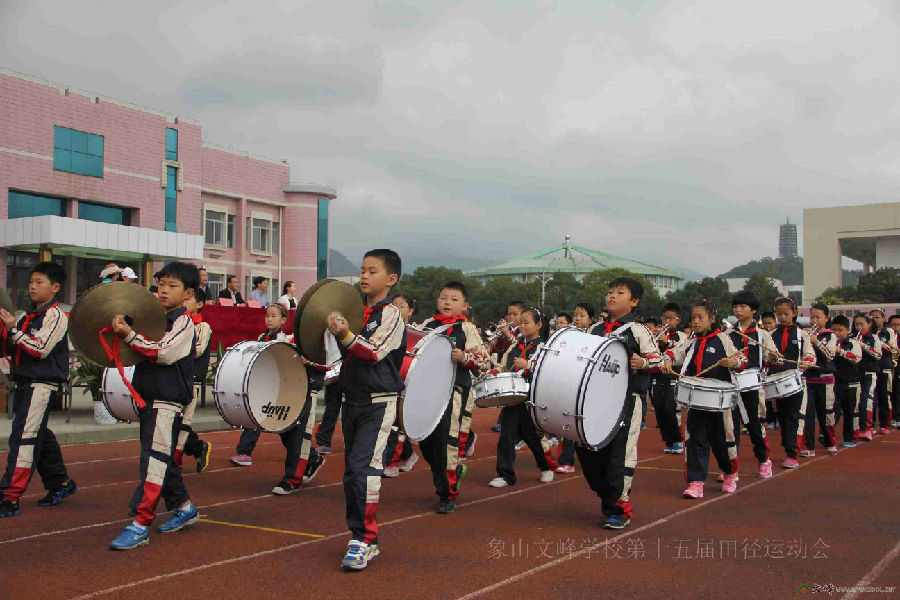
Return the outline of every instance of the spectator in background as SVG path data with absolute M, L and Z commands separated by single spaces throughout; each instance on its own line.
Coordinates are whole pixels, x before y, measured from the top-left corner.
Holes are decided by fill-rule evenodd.
M 121 275 L 122 269 L 114 263 L 108 263 L 100 273 L 101 283 L 107 283 L 121 280 Z
M 296 287 L 293 281 L 286 281 L 283 286 L 282 295 L 277 302 L 289 310 L 295 309 L 297 305 L 297 299 L 295 295 Z
M 127 267 L 122 270 L 121 275 L 123 281 L 127 281 L 133 283 L 137 283 L 138 278 L 136 274 L 131 267 Z
M 199 283 L 198 290 L 202 291 L 207 299 L 210 297 L 208 286 L 208 273 L 206 269 L 202 267 L 198 268 L 199 278 Z
M 268 307 L 271 303 L 268 293 L 268 279 L 261 276 L 257 276 L 252 279 L 252 281 L 254 288 L 250 293 L 249 300 L 258 302 L 260 306 L 264 308 Z
M 234 275 L 228 275 L 227 280 L 227 288 L 220 292 L 218 297 L 221 299 L 230 299 L 235 306 L 244 305 L 245 303 L 243 298 L 238 289 L 238 278 Z

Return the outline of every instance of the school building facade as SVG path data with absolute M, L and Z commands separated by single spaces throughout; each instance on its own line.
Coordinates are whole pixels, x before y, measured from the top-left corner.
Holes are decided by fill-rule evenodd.
M 132 267 L 146 286 L 164 261 L 186 260 L 208 268 L 211 294 L 225 288 L 227 275 L 237 275 L 246 298 L 252 278 L 260 275 L 270 280 L 269 293 L 276 299 L 283 281 L 293 280 L 300 292 L 327 274 L 329 204 L 337 195 L 330 186 L 292 182 L 288 163 L 205 143 L 200 123 L 0 68 L 0 259 L 6 263 L 0 282 L 21 309 L 27 306 L 28 269 L 39 260 L 55 260 L 65 267 L 70 278 L 60 299 L 70 304 L 86 289 L 100 282 L 99 273 L 108 262 Z

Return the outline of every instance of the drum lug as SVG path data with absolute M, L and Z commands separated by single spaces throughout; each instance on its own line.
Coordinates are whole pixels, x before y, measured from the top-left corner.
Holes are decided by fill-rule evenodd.
M 569 431 L 571 428 L 572 427 L 568 424 L 564 424 L 562 427 L 563 430 L 565 431 Z
M 541 348 L 540 352 L 551 352 L 556 355 L 559 356 L 560 352 L 558 349 L 549 347 L 544 347 L 542 348 Z M 560 345 L 564 345 L 564 342 L 563 344 Z
M 547 410 L 549 406 L 543 405 L 538 405 L 536 406 L 533 401 L 529 400 L 524 403 L 532 408 L 536 408 L 542 410 Z
M 580 361 L 584 360 L 588 362 L 589 364 L 593 365 L 597 363 L 599 359 L 598 358 L 594 358 L 590 356 L 580 355 L 579 354 L 576 358 Z
M 568 411 L 564 411 L 562 414 L 567 417 L 573 417 L 577 420 L 584 420 L 584 415 L 579 414 L 569 413 Z

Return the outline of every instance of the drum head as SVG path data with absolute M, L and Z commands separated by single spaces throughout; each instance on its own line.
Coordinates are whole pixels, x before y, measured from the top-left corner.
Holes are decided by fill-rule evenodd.
M 446 336 L 434 334 L 422 341 L 406 376 L 402 416 L 403 427 L 410 440 L 418 442 L 430 435 L 440 421 L 449 403 L 455 380 L 455 367 L 450 358 L 452 343 Z
M 592 448 L 601 448 L 609 443 L 617 433 L 625 411 L 625 405 L 629 379 L 629 359 L 625 346 L 617 340 L 610 339 L 607 343 L 600 346 L 594 356 L 597 361 L 591 370 L 585 371 L 581 386 L 581 405 L 578 412 L 584 416 L 580 423 L 583 433 L 583 438 Z
M 263 431 L 277 433 L 285 431 L 294 425 L 300 416 L 307 398 L 308 378 L 306 369 L 299 360 L 297 353 L 291 345 L 281 342 L 267 344 L 261 350 L 245 375 L 249 379 L 247 387 L 250 412 Z

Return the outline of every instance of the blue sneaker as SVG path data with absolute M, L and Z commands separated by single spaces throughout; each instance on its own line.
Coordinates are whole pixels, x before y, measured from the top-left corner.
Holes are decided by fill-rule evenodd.
M 318 454 L 323 455 L 329 455 L 332 453 L 332 449 L 330 446 L 322 445 L 317 445 L 319 446 L 315 446 L 315 449 Z
M 602 526 L 603 528 L 608 529 L 619 530 L 624 528 L 630 523 L 630 519 L 626 518 L 622 515 L 612 515 L 607 517 Z
M 854 448 L 858 446 L 858 444 L 854 442 L 850 441 L 846 441 L 841 445 L 845 448 Z
M 37 502 L 38 506 L 43 507 L 55 506 L 64 499 L 76 493 L 78 490 L 77 486 L 73 480 L 69 479 L 65 483 L 61 488 L 49 492 Z
M 675 442 L 677 443 L 672 444 L 672 453 L 675 454 L 679 454 L 683 453 L 684 450 L 683 443 L 679 442 Z
M 157 528 L 160 533 L 169 533 L 177 531 L 188 525 L 192 524 L 199 519 L 199 512 L 195 506 L 191 503 L 188 509 L 184 510 L 179 509 L 175 510 L 170 518 L 162 525 Z
M 125 527 L 116 539 L 111 542 L 110 547 L 113 550 L 128 550 L 149 544 L 149 527 L 145 528 L 136 527 L 133 523 Z
M 20 507 L 18 502 L 12 502 L 4 498 L 0 497 L 0 518 L 4 518 L 16 516 L 20 513 Z
M 377 544 L 367 544 L 363 542 L 355 540 L 351 540 L 348 545 L 348 549 L 341 563 L 342 569 L 349 570 L 361 570 L 366 568 L 369 561 L 380 554 Z

